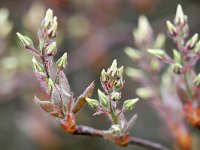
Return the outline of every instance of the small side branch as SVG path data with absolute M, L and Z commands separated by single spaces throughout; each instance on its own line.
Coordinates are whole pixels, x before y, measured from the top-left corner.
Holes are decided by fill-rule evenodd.
M 130 144 L 139 146 L 152 150 L 171 150 L 158 143 L 153 142 L 139 138 L 134 137 L 130 137 L 129 145 Z M 77 130 L 72 134 L 77 135 L 82 135 L 86 136 L 99 137 L 103 137 L 102 134 L 102 130 L 95 129 L 91 127 L 79 125 L 78 127 L 77 125 Z

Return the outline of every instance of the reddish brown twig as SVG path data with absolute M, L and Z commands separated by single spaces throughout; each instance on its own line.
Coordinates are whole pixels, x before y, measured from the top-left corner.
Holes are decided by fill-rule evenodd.
M 130 137 L 129 144 L 135 145 L 146 148 L 152 150 L 169 150 L 171 149 L 167 148 L 160 144 L 155 142 L 153 142 L 139 138 L 135 137 Z M 77 135 L 91 136 L 94 137 L 103 137 L 102 132 L 103 134 L 102 130 L 95 129 L 91 127 L 80 125 L 78 125 L 77 128 L 77 130 L 72 134 Z

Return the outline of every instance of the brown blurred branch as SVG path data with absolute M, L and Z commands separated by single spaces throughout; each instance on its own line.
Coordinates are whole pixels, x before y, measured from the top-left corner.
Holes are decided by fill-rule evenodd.
M 171 150 L 158 143 L 153 142 L 139 138 L 135 137 L 130 137 L 129 145 L 130 144 L 139 146 L 152 150 Z M 77 126 L 77 130 L 72 134 L 77 135 L 82 135 L 96 137 L 103 137 L 102 132 L 102 130 L 95 129 L 87 126 L 78 125 L 80 126 Z

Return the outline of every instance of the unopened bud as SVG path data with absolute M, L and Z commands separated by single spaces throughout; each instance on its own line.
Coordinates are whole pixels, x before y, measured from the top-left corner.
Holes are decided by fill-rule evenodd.
M 18 33 L 16 33 L 22 44 L 25 48 L 29 48 L 33 47 L 33 43 L 31 39 L 26 36 L 23 35 L 17 32 Z
M 53 91 L 51 90 L 55 87 L 54 83 L 51 79 L 50 77 L 48 80 L 48 87 L 49 91 Z
M 116 124 L 114 124 L 114 126 L 113 124 L 109 130 L 113 133 L 111 134 L 116 134 L 120 132 L 121 132 L 121 128 L 120 125 Z
M 87 103 L 91 106 L 90 107 L 94 109 L 98 107 L 99 105 L 99 103 L 96 99 L 86 98 Z
M 106 81 L 107 74 L 104 68 L 101 73 L 101 79 L 103 82 Z
M 198 34 L 196 34 L 198 33 L 194 34 L 190 40 L 186 43 L 186 47 L 189 49 L 193 49 L 194 48 L 196 43 L 198 39 Z
M 169 21 L 166 22 L 168 31 L 171 36 L 176 36 L 177 34 L 177 30 L 173 24 Z
M 117 101 L 121 98 L 121 94 L 118 92 L 114 92 L 111 94 L 111 98 L 113 101 Z
M 200 86 L 200 74 L 198 74 L 193 81 L 193 84 L 196 86 Z
M 174 73 L 179 74 L 183 71 L 182 70 L 183 66 L 179 63 L 175 63 L 173 66 L 173 69 Z
M 142 79 L 144 77 L 144 73 L 139 69 L 134 68 L 130 67 L 127 67 L 125 71 L 126 75 L 136 80 Z
M 160 62 L 156 59 L 152 59 L 150 63 L 151 70 L 154 71 L 159 71 L 161 67 L 160 64 Z
M 196 43 L 195 47 L 194 51 L 196 52 L 194 53 L 199 53 L 200 51 L 200 40 Z
M 114 83 L 116 84 L 114 84 L 116 89 L 121 89 L 123 86 L 123 80 L 118 80 L 118 81 Z
M 157 48 L 162 48 L 164 46 L 166 39 L 165 35 L 161 33 L 159 33 L 156 38 L 155 43 L 154 41 L 154 46 L 152 47 Z
M 52 42 L 46 49 L 47 49 L 47 55 L 55 55 L 57 51 L 57 49 L 56 42 Z
M 38 62 L 35 58 L 34 56 L 32 59 L 33 67 L 34 65 L 34 70 L 38 72 L 43 72 L 44 70 L 41 64 L 39 63 Z
M 106 107 L 108 106 L 109 102 L 108 98 L 107 97 L 102 91 L 98 89 L 98 93 L 99 99 L 102 105 Z
M 53 11 L 50 9 L 49 8 L 46 12 L 46 14 L 44 20 L 44 26 L 45 28 L 49 26 L 51 23 L 52 25 L 53 15 Z
M 122 65 L 118 70 L 118 76 L 121 77 L 122 77 L 123 73 L 123 71 L 124 67 Z
M 57 66 L 59 69 L 62 69 L 66 68 L 67 62 L 67 53 L 64 53 L 62 57 L 56 62 Z
M 124 109 L 127 110 L 132 110 L 133 108 L 139 100 L 139 98 L 137 98 L 133 99 L 124 101 L 123 106 Z
M 136 94 L 141 98 L 146 100 L 154 97 L 155 93 L 154 95 L 154 91 L 150 90 L 152 89 L 146 88 L 140 88 L 136 89 Z
M 124 50 L 126 54 L 127 55 L 134 61 L 136 61 L 140 59 L 141 57 L 141 52 L 140 51 L 130 47 L 126 47 Z
M 53 39 L 56 35 L 57 27 L 58 22 L 57 24 L 57 19 L 56 15 L 53 19 L 52 25 L 48 32 L 49 37 L 53 37 Z
M 167 55 L 165 51 L 161 49 L 148 49 L 147 51 L 151 54 L 158 58 L 158 59 L 162 59 L 166 57 Z
M 182 26 L 185 22 L 185 16 L 182 9 L 182 5 L 181 7 L 180 3 L 177 7 L 176 13 L 175 20 L 174 20 L 176 24 L 179 24 L 179 22 Z
M 177 63 L 181 63 L 181 56 L 180 52 L 179 52 L 175 49 L 173 49 L 173 53 L 175 62 Z
M 117 60 L 115 59 L 112 63 L 111 67 L 109 69 L 110 72 L 112 72 L 112 76 L 114 76 L 117 70 Z

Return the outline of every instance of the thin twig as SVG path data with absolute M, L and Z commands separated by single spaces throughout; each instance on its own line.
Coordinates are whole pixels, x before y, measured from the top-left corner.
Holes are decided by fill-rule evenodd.
M 139 138 L 135 137 L 130 137 L 129 144 L 140 146 L 144 148 L 146 148 L 152 150 L 169 150 L 171 149 L 167 148 L 160 144 L 155 142 L 153 142 Z M 72 134 L 77 135 L 82 135 L 86 136 L 99 137 L 103 137 L 102 132 L 102 130 L 95 129 L 91 127 L 79 125 L 78 127 L 77 125 L 77 130 Z

